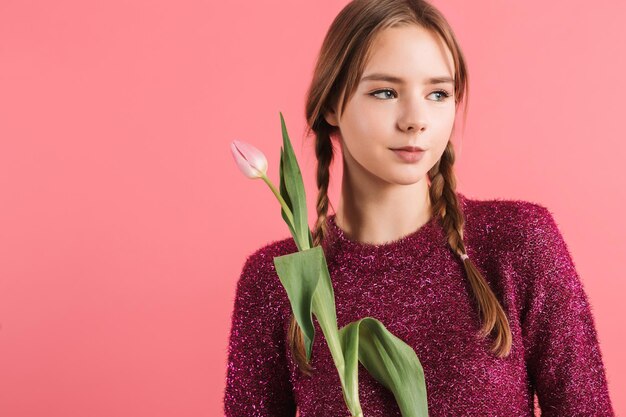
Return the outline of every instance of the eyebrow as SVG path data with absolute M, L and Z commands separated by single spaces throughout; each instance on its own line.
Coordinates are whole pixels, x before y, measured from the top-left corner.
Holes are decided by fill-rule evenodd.
M 390 75 L 381 73 L 374 73 L 361 78 L 360 82 L 371 80 L 386 81 L 398 84 L 403 84 L 406 82 L 401 78 Z M 426 84 L 433 85 L 431 84 L 454 83 L 454 79 L 448 76 L 439 76 L 437 77 L 431 77 L 426 80 Z

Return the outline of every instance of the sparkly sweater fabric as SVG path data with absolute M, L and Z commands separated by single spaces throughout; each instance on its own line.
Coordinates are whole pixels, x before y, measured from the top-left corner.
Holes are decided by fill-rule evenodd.
M 508 317 L 513 339 L 511 355 L 498 360 L 489 350 L 492 339 L 479 339 L 476 335 L 480 327 L 479 314 L 460 258 L 449 249 L 441 223 L 434 218 L 414 232 L 395 241 L 377 245 L 352 240 L 334 222 L 335 214 L 328 216 L 329 233 L 323 245 L 334 291 L 339 328 L 366 316 L 380 320 L 387 329 L 414 349 L 424 369 L 430 417 L 469 416 L 534 416 L 535 393 L 543 416 L 614 416 L 608 389 L 605 371 L 590 304 L 570 254 L 551 212 L 542 205 L 520 200 L 477 200 L 457 192 L 465 218 L 464 240 L 468 255 L 481 272 L 500 301 Z M 310 378 L 298 372 L 286 339 L 291 310 L 287 295 L 275 271 L 272 258 L 297 251 L 296 242 L 290 237 L 262 247 L 247 258 L 236 288 L 229 345 L 224 407 L 225 417 L 294 417 L 298 408 L 300 417 L 344 417 L 350 414 L 343 398 L 339 377 L 319 324 L 314 317 L 315 335 L 311 360 L 313 374 Z M 359 394 L 364 417 L 390 417 L 401 416 L 393 394 L 372 377 L 359 362 Z

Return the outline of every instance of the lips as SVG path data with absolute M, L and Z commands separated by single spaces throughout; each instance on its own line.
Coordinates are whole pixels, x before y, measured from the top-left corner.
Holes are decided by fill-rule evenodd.
M 412 152 L 424 151 L 424 149 L 416 146 L 404 146 L 406 147 L 396 148 L 391 148 L 394 150 L 402 150 Z
M 418 147 L 402 147 L 404 148 L 392 149 L 392 150 L 398 159 L 406 163 L 415 163 L 421 160 L 425 153 L 425 151 L 419 150 L 413 150 Z M 412 150 L 406 150 L 410 148 Z M 422 148 L 417 148 L 420 149 Z

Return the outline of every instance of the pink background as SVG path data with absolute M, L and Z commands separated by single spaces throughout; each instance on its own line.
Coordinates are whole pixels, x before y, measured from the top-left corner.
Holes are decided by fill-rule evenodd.
M 277 163 L 281 144 L 279 110 L 284 114 L 305 179 L 312 224 L 315 197 L 313 139 L 304 137 L 304 97 L 324 33 L 346 1 L 285 2 L 217 1 L 1 1 L 0 7 L 0 415 L 9 417 L 44 416 L 221 416 L 228 340 L 236 284 L 246 257 L 265 243 L 289 236 L 276 202 L 264 183 L 243 178 L 231 158 L 229 144 L 234 138 L 253 143 L 268 155 L 271 179 L 278 181 Z M 466 54 L 470 73 L 470 106 L 465 136 L 456 138 L 458 189 L 474 198 L 517 198 L 542 203 L 553 212 L 569 246 L 592 305 L 615 409 L 626 413 L 626 398 L 616 395 L 626 387 L 626 362 L 620 353 L 625 343 L 624 263 L 626 226 L 623 219 L 625 139 L 623 131 L 626 61 L 622 48 L 626 41 L 626 8 L 613 1 L 494 1 L 434 0 L 450 21 Z M 330 198 L 336 205 L 341 166 L 336 164 Z

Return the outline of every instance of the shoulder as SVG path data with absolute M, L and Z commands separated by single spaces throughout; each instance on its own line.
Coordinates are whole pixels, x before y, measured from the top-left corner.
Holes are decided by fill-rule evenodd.
M 272 241 L 261 246 L 247 256 L 244 268 L 253 269 L 256 271 L 264 273 L 270 273 L 275 270 L 273 259 L 276 257 L 292 253 L 298 250 L 295 242 L 292 237 Z
M 470 197 L 460 194 L 460 199 L 466 224 L 465 229 L 468 239 L 477 238 L 489 238 L 489 241 L 504 249 L 512 245 L 518 245 L 532 237 L 531 235 L 547 228 L 553 230 L 556 226 L 553 214 L 547 207 L 540 203 L 528 200 L 500 198 L 480 199 Z
M 275 257 L 285 255 L 297 251 L 297 247 L 292 237 L 289 237 L 264 244 L 248 254 L 244 263 L 237 285 L 237 291 L 241 294 L 255 299 L 260 302 L 277 298 L 273 295 L 279 293 L 278 299 L 282 298 L 284 290 L 281 290 L 282 285 L 275 269 L 274 260 Z

